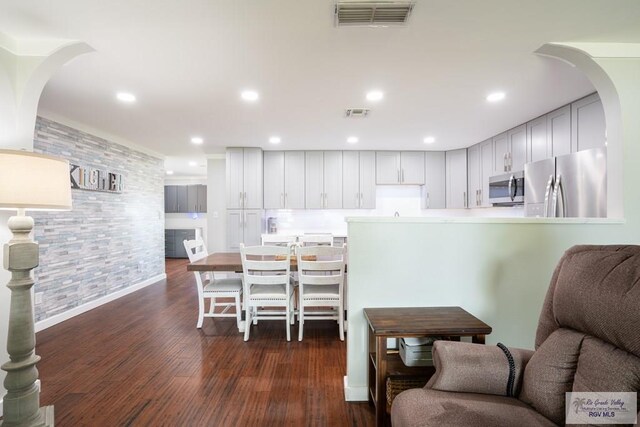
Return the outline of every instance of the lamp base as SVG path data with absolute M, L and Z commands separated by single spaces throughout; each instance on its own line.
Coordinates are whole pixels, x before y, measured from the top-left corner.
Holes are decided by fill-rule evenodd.
M 54 427 L 54 406 L 46 406 L 44 407 L 40 407 L 39 411 L 40 415 L 38 418 L 30 422 L 8 423 L 3 422 L 5 421 L 0 421 L 0 427 Z

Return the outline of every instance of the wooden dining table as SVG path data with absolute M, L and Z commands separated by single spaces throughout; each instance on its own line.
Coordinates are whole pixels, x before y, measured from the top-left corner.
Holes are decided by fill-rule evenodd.
M 213 272 L 234 272 L 241 273 L 243 272 L 241 256 L 239 252 L 220 252 L 210 254 L 206 257 L 198 261 L 193 262 L 187 265 L 187 271 Z M 297 261 L 296 257 L 291 257 L 290 271 L 294 272 L 297 271 Z M 275 256 L 263 256 L 262 259 L 267 260 L 274 260 Z M 345 273 L 347 267 L 345 264 Z

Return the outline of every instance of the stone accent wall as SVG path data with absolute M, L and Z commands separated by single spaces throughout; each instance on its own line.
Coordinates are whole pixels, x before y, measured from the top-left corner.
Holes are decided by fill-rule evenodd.
M 73 208 L 70 212 L 32 212 L 35 222 L 35 240 L 40 244 L 40 266 L 35 269 L 35 293 L 42 292 L 43 301 L 35 306 L 36 321 L 40 321 L 96 299 L 164 273 L 164 195 L 163 190 L 164 168 L 160 159 L 38 116 L 35 130 L 34 151 L 64 158 L 77 165 L 120 173 L 124 180 L 124 191 L 119 194 L 84 190 L 72 190 Z

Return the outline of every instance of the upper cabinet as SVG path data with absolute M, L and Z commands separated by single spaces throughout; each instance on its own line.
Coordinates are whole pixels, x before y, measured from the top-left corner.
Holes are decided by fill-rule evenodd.
M 493 138 L 494 150 L 494 170 L 497 174 L 506 172 L 523 170 L 527 160 L 526 139 L 526 125 L 521 125 L 497 136 Z
M 263 206 L 263 159 L 262 150 L 258 148 L 228 148 L 226 154 L 227 209 L 261 209 Z
M 548 157 L 562 156 L 571 153 L 571 105 L 567 105 L 563 107 L 551 112 L 546 115 L 547 129 L 547 137 L 551 152 Z
M 599 95 L 596 93 L 575 102 L 571 106 L 572 130 L 572 152 L 581 151 L 596 148 L 604 147 L 606 144 L 606 125 L 603 107 Z
M 165 213 L 207 213 L 206 185 L 167 185 L 164 187 L 165 201 Z
M 342 151 L 310 151 L 305 153 L 305 207 L 308 209 L 338 209 L 342 208 Z
M 263 154 L 263 162 L 264 166 L 263 170 L 264 204 L 264 209 L 285 209 L 285 203 L 284 199 L 285 189 L 285 152 L 279 151 L 265 151 Z
M 494 151 L 493 141 L 490 139 L 480 143 L 479 147 L 480 165 L 480 178 L 481 184 L 479 190 L 479 196 L 480 206 L 485 207 L 490 207 L 492 206 L 489 200 L 489 178 L 493 175 L 494 167 L 493 162 L 494 158 L 493 149 Z
M 461 149 L 446 152 L 446 208 L 467 208 L 467 198 L 467 149 Z
M 489 189 L 489 177 L 494 174 L 493 159 L 493 141 L 490 139 L 471 147 L 467 151 L 467 170 L 468 174 L 467 179 L 468 192 L 467 201 L 467 207 L 473 208 L 476 207 L 487 207 L 491 206 L 488 199 Z
M 264 165 L 264 209 L 304 209 L 305 205 L 304 195 L 305 153 L 302 151 L 267 151 L 263 153 Z
M 287 209 L 305 209 L 305 184 L 304 180 L 305 162 L 305 153 L 302 151 L 286 151 L 284 155 L 284 207 Z
M 406 152 L 388 151 L 380 151 L 376 153 L 376 180 L 377 184 L 385 185 L 402 184 L 424 185 L 425 181 L 425 165 L 424 152 L 410 151 Z
M 529 162 L 534 162 L 551 157 L 552 151 L 547 136 L 547 116 L 542 116 L 526 124 L 527 140 L 527 157 Z
M 423 189 L 423 208 L 428 209 L 442 209 L 446 207 L 446 182 L 445 152 L 430 151 L 425 153 L 425 185 Z
M 507 132 L 505 132 L 493 137 L 494 153 L 494 170 L 495 174 L 499 174 L 504 173 L 508 171 L 508 153 L 509 153 Z
M 376 185 L 376 162 L 375 153 L 371 151 L 343 151 L 343 172 L 342 176 L 343 180 L 343 196 L 342 207 L 346 209 L 375 209 Z

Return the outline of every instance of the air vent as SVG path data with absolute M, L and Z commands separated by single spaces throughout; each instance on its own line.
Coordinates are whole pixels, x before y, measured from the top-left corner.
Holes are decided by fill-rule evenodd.
M 335 6 L 335 22 L 336 26 L 394 26 L 407 24 L 406 23 L 414 6 L 414 1 L 338 1 Z
M 345 110 L 345 117 L 348 118 L 363 118 L 367 117 L 370 112 L 370 109 L 364 108 L 351 108 Z

